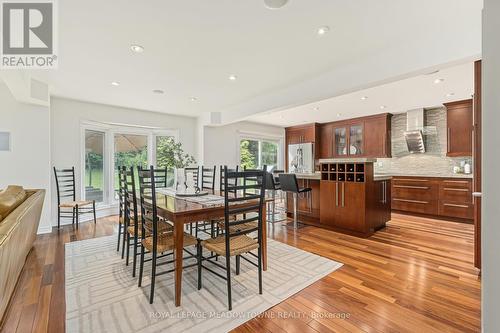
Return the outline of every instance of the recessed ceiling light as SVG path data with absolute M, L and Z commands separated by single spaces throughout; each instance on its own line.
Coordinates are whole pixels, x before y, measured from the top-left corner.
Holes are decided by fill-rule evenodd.
M 158 94 L 164 94 L 164 90 L 159 89 L 155 89 L 154 88 L 153 93 Z
M 315 111 L 319 111 L 320 109 L 321 108 L 317 106 L 315 107 L 314 108 Z
M 361 100 L 366 100 L 369 98 L 367 96 L 363 96 L 362 95 Z
M 192 97 L 189 99 L 193 102 L 197 101 L 197 98 L 196 97 Z
M 327 26 L 323 26 L 318 29 L 317 34 L 321 36 L 327 34 L 330 30 L 331 29 Z
M 278 9 L 284 6 L 288 3 L 288 0 L 264 0 L 264 2 L 265 6 L 269 9 Z
M 443 82 L 445 80 L 443 78 L 439 78 L 434 80 L 434 84 L 438 84 Z
M 384 105 L 382 105 L 381 104 L 380 109 L 385 109 L 388 107 Z
M 455 95 L 455 93 L 451 92 L 447 94 L 446 93 L 446 97 L 451 97 Z
M 134 45 L 130 45 L 132 46 L 130 47 L 133 52 L 138 53 L 143 53 L 144 51 L 144 47 L 143 47 L 139 45 L 133 44 Z
M 341 117 L 342 114 L 341 113 L 337 113 L 337 117 Z
M 227 78 L 229 78 L 229 80 L 234 81 L 238 78 L 237 77 L 236 75 L 231 75 Z
M 285 117 L 282 115 L 280 115 L 279 118 L 282 119 Z
M 116 81 L 112 81 L 114 82 L 111 82 L 111 85 L 115 86 L 119 86 L 120 84 L 120 83 Z

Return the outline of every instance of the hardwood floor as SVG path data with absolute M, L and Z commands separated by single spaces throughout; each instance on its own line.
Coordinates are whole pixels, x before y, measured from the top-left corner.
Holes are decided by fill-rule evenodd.
M 343 267 L 327 276 L 256 318 L 237 328 L 235 332 L 453 332 L 480 332 L 480 279 L 477 271 L 473 266 L 473 225 L 450 222 L 393 214 L 393 218 L 386 228 L 366 240 L 312 227 L 305 227 L 296 232 L 279 224 L 269 227 L 268 236 L 277 240 L 343 263 Z M 78 232 L 70 226 L 50 234 L 39 236 L 27 260 L 5 319 L 2 332 L 63 332 L 65 323 L 64 270 L 64 244 L 73 241 L 109 235 L 113 233 L 116 217 L 99 219 L 96 227 L 93 223 L 82 223 Z

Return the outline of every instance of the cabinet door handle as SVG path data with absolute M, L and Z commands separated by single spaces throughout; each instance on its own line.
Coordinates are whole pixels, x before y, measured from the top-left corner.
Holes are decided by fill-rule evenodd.
M 394 185 L 395 188 L 402 188 L 415 189 L 419 189 L 428 190 L 429 188 L 430 187 L 422 186 L 417 186 L 401 185 Z
M 383 202 L 384 204 L 387 203 L 387 182 L 384 181 L 383 184 L 383 196 L 384 200 Z
M 425 179 L 413 179 L 401 178 L 397 178 L 393 180 L 397 182 L 400 181 L 417 182 L 429 182 L 429 180 Z
M 465 192 L 469 192 L 469 189 L 453 188 L 445 188 L 442 190 L 449 191 L 454 191 Z
M 346 183 L 342 182 L 342 207 L 345 207 L 345 184 Z
M 335 199 L 335 203 L 338 208 L 338 182 L 335 183 L 336 188 L 335 191 L 336 189 Z
M 415 200 L 403 199 L 395 198 L 392 200 L 396 201 L 405 202 L 414 203 L 423 204 L 427 204 L 430 202 L 425 201 L 421 201 Z
M 453 180 L 447 180 L 443 182 L 445 183 L 460 184 L 467 184 L 468 186 L 469 182 L 470 181 L 465 181 Z
M 445 203 L 442 205 L 451 207 L 464 208 L 468 208 L 470 207 L 466 205 L 452 204 Z

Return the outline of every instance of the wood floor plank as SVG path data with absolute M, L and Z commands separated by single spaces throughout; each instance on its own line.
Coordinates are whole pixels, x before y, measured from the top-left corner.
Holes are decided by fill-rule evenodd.
M 359 238 L 313 227 L 305 227 L 295 231 L 278 223 L 269 227 L 268 236 L 274 239 L 316 254 L 341 262 L 344 266 L 255 318 L 238 327 L 234 332 L 313 332 L 317 333 L 346 332 L 480 332 L 480 301 L 481 279 L 473 265 L 473 225 L 398 214 L 394 214 L 388 226 L 366 239 Z M 65 332 L 64 244 L 68 242 L 99 237 L 113 234 L 118 217 L 109 217 L 98 220 L 97 226 L 91 223 L 81 223 L 79 230 L 67 225 L 60 230 L 38 237 L 27 260 L 2 325 L 2 332 Z

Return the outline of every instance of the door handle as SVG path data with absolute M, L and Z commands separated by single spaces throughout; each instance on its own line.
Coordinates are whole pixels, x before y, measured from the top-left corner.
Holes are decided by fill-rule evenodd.
M 345 184 L 343 181 L 342 186 L 342 207 L 345 207 Z
M 336 207 L 338 207 L 338 182 L 335 183 L 336 188 L 335 201 Z
M 481 198 L 482 196 L 482 192 L 474 192 L 473 191 L 472 196 L 476 198 Z

